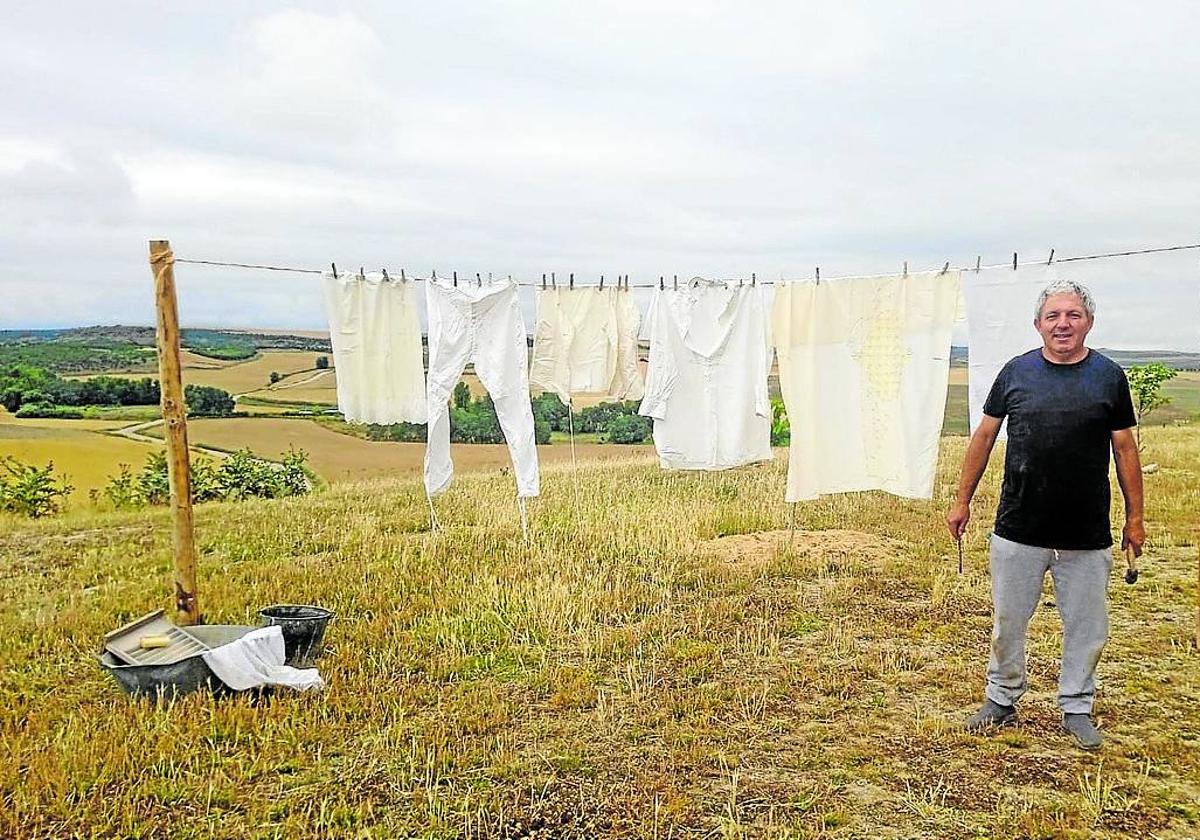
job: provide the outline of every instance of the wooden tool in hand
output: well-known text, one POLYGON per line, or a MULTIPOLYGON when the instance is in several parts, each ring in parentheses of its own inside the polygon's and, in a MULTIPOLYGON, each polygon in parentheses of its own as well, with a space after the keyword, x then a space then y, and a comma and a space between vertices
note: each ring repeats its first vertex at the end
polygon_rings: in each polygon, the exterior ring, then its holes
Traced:
POLYGON ((1131 585, 1137 582, 1139 573, 1136 564, 1136 559, 1132 547, 1126 547, 1125 552, 1127 568, 1125 574, 1125 582, 1131 585))

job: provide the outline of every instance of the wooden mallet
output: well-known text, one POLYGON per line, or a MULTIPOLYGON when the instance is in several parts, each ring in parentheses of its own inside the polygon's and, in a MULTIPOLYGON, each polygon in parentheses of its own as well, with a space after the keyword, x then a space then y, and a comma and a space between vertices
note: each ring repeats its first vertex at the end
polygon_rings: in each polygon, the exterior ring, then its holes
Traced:
POLYGON ((1125 553, 1127 567, 1124 578, 1126 583, 1130 585, 1137 583, 1139 574, 1136 563, 1134 552, 1131 546, 1126 546, 1125 553))

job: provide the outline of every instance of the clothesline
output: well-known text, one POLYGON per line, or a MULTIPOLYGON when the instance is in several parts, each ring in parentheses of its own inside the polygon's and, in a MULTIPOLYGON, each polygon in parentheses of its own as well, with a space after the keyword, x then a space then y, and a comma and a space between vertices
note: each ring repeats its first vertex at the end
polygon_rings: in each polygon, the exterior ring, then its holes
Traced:
MULTIPOLYGON (((927 269, 926 271, 948 271, 952 269, 966 273, 1002 269, 1014 270, 1019 267, 1085 261, 1187 250, 1200 249, 1200 243, 1068 257, 1055 259, 1054 250, 1050 252, 1049 258, 1019 262, 1015 251, 1011 261, 982 265, 978 259, 974 266, 951 266, 948 261, 940 268, 927 269)), ((176 257, 175 262, 191 264, 304 274, 322 275, 328 272, 321 269, 315 269, 176 257)), ((900 272, 865 275, 840 275, 821 278, 819 267, 812 277, 758 281, 755 273, 748 278, 731 278, 741 283, 772 285, 796 282, 819 282, 823 280, 850 280, 870 276, 906 276, 909 272, 906 262, 904 271, 900 272)), ((660 275, 658 282, 630 284, 627 275, 618 275, 618 284, 624 276, 624 288, 665 288, 667 284, 678 286, 678 276, 673 274, 668 282, 665 275, 660 275)), ((544 288, 558 287, 557 272, 544 275, 542 281, 514 281, 517 286, 544 288)), ((438 279, 434 270, 431 277, 409 277, 402 269, 398 276, 404 281, 423 282, 438 279)), ((452 272, 451 276, 439 279, 470 283, 469 277, 459 278, 452 272)), ((570 274, 565 284, 574 288, 574 274, 570 274)), ((482 283, 482 275, 475 273, 476 282, 482 283)))

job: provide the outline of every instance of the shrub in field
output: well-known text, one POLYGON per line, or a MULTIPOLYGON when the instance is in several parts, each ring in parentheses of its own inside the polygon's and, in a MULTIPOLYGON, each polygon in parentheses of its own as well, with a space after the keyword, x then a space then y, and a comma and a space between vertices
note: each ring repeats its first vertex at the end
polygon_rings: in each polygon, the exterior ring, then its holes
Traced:
POLYGON ((50 515, 58 512, 73 489, 67 482, 65 477, 56 477, 52 461, 42 468, 22 462, 11 456, 5 456, 0 459, 0 510, 34 518, 50 515))
POLYGON ((64 406, 43 402, 27 402, 22 404, 15 414, 20 418, 45 418, 68 419, 81 419, 85 414, 82 409, 70 406, 64 406))
POLYGON ((1170 399, 1160 393, 1161 386, 1167 381, 1175 377, 1178 372, 1164 364, 1156 362, 1143 365, 1131 365, 1126 372, 1138 422, 1136 434, 1139 451, 1142 445, 1141 426, 1144 416, 1156 409, 1169 403, 1170 399))
POLYGON ((322 355, 316 357, 315 364, 316 369, 321 370, 325 370, 329 368, 329 360, 328 356, 322 355))
POLYGON ((271 371, 269 374, 269 384, 275 384, 280 381, 284 377, 279 372, 275 371, 271 371))
POLYGON ((189 385, 183 390, 189 416, 220 416, 232 414, 235 402, 230 394, 222 389, 207 386, 189 385))
POLYGON ((139 507, 144 504, 140 491, 139 476, 133 475, 128 464, 121 464, 119 474, 111 478, 103 489, 102 494, 114 508, 121 510, 139 507))
POLYGON ((786 446, 790 444, 790 425, 785 406, 782 400, 774 397, 771 401, 772 416, 770 442, 772 446, 786 446))
POLYGON ((608 430, 609 424, 619 416, 637 416, 638 401, 631 400, 622 402, 604 402, 583 409, 575 414, 574 428, 576 432, 605 434, 608 430))
POLYGON ((139 497, 144 504, 159 505, 167 504, 169 500, 169 485, 168 466, 165 452, 159 451, 148 455, 142 470, 137 479, 139 497))
MULTIPOLYGON (((204 458, 193 459, 190 464, 192 500, 196 503, 223 500, 240 500, 251 497, 273 498, 306 494, 312 490, 315 480, 307 465, 307 454, 302 450, 291 449, 279 464, 256 457, 250 450, 246 449, 234 453, 220 463, 204 458)), ((103 491, 104 498, 117 509, 135 508, 147 505, 165 505, 169 500, 169 482, 167 460, 163 451, 149 455, 140 473, 133 474, 128 465, 121 465, 119 474, 109 479, 103 491)))
POLYGON ((608 425, 606 436, 607 440, 614 443, 627 444, 642 443, 650 437, 652 432, 651 422, 648 418, 636 415, 625 415, 614 418, 608 425))
POLYGON ((556 394, 546 392, 532 399, 531 404, 535 418, 541 417, 545 420, 551 430, 568 431, 568 408, 556 394))

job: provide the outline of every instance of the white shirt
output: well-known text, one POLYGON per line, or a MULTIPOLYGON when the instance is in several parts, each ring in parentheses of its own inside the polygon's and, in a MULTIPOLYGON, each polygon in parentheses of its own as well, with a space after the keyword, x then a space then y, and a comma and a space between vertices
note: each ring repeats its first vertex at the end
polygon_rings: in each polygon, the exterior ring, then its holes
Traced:
POLYGON ((761 287, 694 280, 685 289, 656 290, 649 313, 650 362, 645 395, 638 413, 654 418, 654 441, 664 469, 718 470, 771 459, 770 435, 771 413, 767 382, 772 360, 770 331, 761 287))

